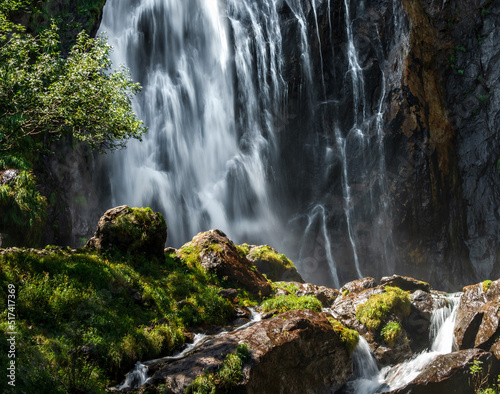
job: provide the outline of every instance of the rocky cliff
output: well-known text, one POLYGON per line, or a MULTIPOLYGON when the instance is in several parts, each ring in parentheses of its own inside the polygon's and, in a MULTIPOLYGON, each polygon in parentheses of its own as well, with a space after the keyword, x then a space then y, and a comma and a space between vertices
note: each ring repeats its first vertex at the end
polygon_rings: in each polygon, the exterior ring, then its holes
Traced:
MULTIPOLYGON (((499 157, 498 129, 498 46, 494 44, 498 36, 500 4, 496 1, 471 1, 431 2, 418 0, 398 2, 386 1, 367 1, 356 5, 341 1, 317 2, 315 14, 309 2, 301 2, 308 20, 310 48, 315 77, 313 87, 309 86, 297 53, 300 28, 288 3, 283 5, 283 25, 288 82, 290 90, 289 113, 296 117, 286 133, 281 134, 284 150, 285 176, 292 176, 296 181, 288 183, 295 204, 306 208, 322 204, 326 213, 324 220, 329 228, 338 274, 344 281, 361 273, 376 277, 396 271, 423 278, 433 283, 445 283, 445 288, 457 288, 468 281, 498 276, 498 220, 497 209, 499 197, 497 161, 499 157), (298 162, 294 158, 298 156, 310 159, 298 162)), ((302 268, 308 280, 321 281, 328 276, 327 264, 320 264, 313 257, 302 268)), ((324 244, 319 223, 310 239, 309 255, 324 244)), ((295 221, 297 232, 308 223, 295 221)))

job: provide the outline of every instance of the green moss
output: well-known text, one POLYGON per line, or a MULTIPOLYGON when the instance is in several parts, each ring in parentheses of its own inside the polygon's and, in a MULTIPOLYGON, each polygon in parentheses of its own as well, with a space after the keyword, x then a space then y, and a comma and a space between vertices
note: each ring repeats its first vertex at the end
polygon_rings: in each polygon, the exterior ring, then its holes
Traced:
POLYGON ((188 266, 193 267, 199 264, 200 262, 200 258, 201 248, 198 246, 194 246, 187 244, 189 245, 185 246, 180 249, 178 254, 182 261, 186 263, 188 266))
POLYGON ((392 348, 394 345, 396 341, 400 336, 402 333, 402 329, 400 323, 399 323, 395 321, 390 321, 392 322, 389 322, 383 327, 381 331, 381 335, 385 343, 387 344, 392 348))
POLYGON ((484 293, 486 293, 489 289, 492 283, 492 281, 490 280, 486 280, 482 282, 482 288, 484 293))
MULTIPOLYGON (((170 354, 184 342, 184 330, 188 327, 226 324, 233 318, 234 310, 230 302, 218 294, 222 287, 217 278, 206 273, 197 265, 192 266, 170 254, 162 262, 140 256, 102 255, 62 248, 36 251, 24 250, 0 254, 0 330, 7 333, 7 288, 12 283, 16 289, 17 339, 23 350, 18 352, 18 366, 16 387, 19 391, 60 393, 73 392, 100 392, 111 385, 116 385, 138 360, 152 359, 170 354)), ((7 340, 0 340, 0 361, 7 362, 7 340)), ((8 392, 5 378, 0 385, 1 392, 8 392)))
POLYGON ((240 344, 233 353, 227 355, 219 369, 214 373, 205 372, 204 374, 198 376, 184 391, 187 394, 211 394, 219 391, 228 392, 237 385, 237 383, 243 378, 243 366, 249 356, 249 348, 247 344, 240 344))
POLYGON ((272 286, 276 289, 281 289, 286 291, 290 293, 291 294, 295 294, 299 289, 299 288, 295 283, 287 282, 272 282, 272 286))
POLYGON ((265 312, 271 312, 282 313, 287 311, 296 310, 312 309, 313 311, 320 312, 322 309, 322 304, 316 297, 312 296, 297 297, 296 295, 291 294, 289 295, 284 295, 272 298, 265 300, 262 304, 262 310, 265 312))
POLYGON ((250 248, 248 244, 245 243, 241 245, 235 245, 236 248, 238 252, 239 256, 243 258, 247 256, 249 252, 250 248))
POLYGON ((328 320, 332 326, 335 332, 337 333, 344 344, 349 354, 353 352, 359 342, 359 333, 352 329, 347 328, 341 323, 337 320, 332 318, 328 318, 328 320))
POLYGON ((261 246, 253 249, 250 253, 250 257, 255 260, 264 260, 272 264, 282 267, 290 269, 291 268, 295 268, 293 262, 284 255, 279 253, 269 246, 265 245, 266 246, 261 246))
POLYGON ((411 304, 408 293, 396 287, 387 286, 384 293, 372 295, 365 303, 358 305, 356 312, 357 319, 370 330, 376 331, 388 320, 391 315, 399 319, 403 319, 408 316, 410 312, 411 304))

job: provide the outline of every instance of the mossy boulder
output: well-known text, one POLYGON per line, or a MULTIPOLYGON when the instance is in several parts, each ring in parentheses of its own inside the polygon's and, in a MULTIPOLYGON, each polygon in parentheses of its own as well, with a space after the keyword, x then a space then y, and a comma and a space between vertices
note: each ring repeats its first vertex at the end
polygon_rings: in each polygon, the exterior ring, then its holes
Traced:
POLYGON ((238 247, 246 253, 246 257, 252 264, 256 266, 258 270, 264 274, 273 281, 281 281, 305 283, 292 261, 282 253, 280 253, 275 249, 267 245, 260 245, 260 246, 244 244, 238 247))
POLYGON ((124 205, 108 210, 100 219, 96 231, 93 237, 86 243, 85 248, 96 250, 101 253, 107 251, 123 253, 138 254, 163 258, 164 254, 164 248, 167 237, 167 226, 165 221, 160 213, 155 213, 149 208, 134 208, 124 205))
POLYGON ((260 272, 266 274, 267 277, 273 281, 293 281, 301 283, 305 283, 305 282, 290 259, 285 255, 277 251, 273 248, 267 245, 257 246, 244 244, 240 246, 241 250, 245 251, 247 259, 253 264, 255 265, 260 272))
POLYGON ((339 323, 334 324, 329 314, 307 310, 286 312, 270 319, 263 320, 243 329, 212 337, 184 357, 168 362, 150 363, 151 378, 137 390, 142 393, 149 392, 185 393, 186 388, 199 376, 211 374, 220 376, 227 355, 234 354, 240 344, 247 344, 249 350, 248 359, 244 362, 235 387, 224 388, 209 392, 251 393, 320 393, 335 392, 346 382, 353 372, 353 360, 348 350, 353 348, 358 339, 356 333, 350 331, 339 323))
POLYGON ((181 247, 178 251, 177 258, 184 260, 189 265, 200 264, 204 270, 214 274, 231 285, 242 287, 255 295, 264 297, 269 296, 272 292, 272 288, 269 282, 247 258, 241 251, 222 231, 216 229, 197 234, 192 240, 181 247))

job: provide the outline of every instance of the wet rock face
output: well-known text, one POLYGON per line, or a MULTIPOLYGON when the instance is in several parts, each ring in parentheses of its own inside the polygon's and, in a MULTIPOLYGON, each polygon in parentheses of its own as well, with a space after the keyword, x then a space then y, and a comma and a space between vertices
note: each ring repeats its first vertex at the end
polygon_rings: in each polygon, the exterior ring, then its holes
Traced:
POLYGON ((256 393, 321 393, 334 392, 346 381, 353 371, 352 360, 344 345, 328 320, 328 314, 308 311, 293 311, 279 315, 274 318, 259 322, 247 328, 217 337, 205 343, 187 357, 168 363, 160 363, 155 366, 151 380, 142 389, 146 391, 153 386, 165 384, 167 393, 183 393, 186 386, 205 370, 214 371, 222 362, 225 356, 235 350, 238 344, 247 343, 250 350, 250 358, 243 366, 244 377, 234 392, 256 393))
POLYGON ((235 244, 220 230, 212 230, 197 234, 192 240, 181 247, 178 251, 179 255, 185 257, 192 256, 195 260, 199 261, 204 269, 208 271, 213 272, 220 278, 225 278, 232 282, 241 286, 257 295, 266 296, 270 295, 272 291, 272 287, 265 277, 258 271, 246 257, 243 251, 237 248, 235 244))
POLYGON ((500 328, 498 312, 500 308, 500 280, 492 282, 484 282, 464 288, 464 293, 461 299, 458 311, 454 332, 458 349, 464 349, 479 347, 488 350, 494 343, 496 339, 496 335, 500 328))
POLYGON ((161 214, 152 212, 149 208, 132 208, 125 205, 109 209, 100 219, 94 236, 88 241, 85 247, 99 252, 110 251, 117 251, 123 253, 133 253, 164 258, 164 247, 167 237, 167 226, 161 214))
MULTIPOLYGON (((478 279, 494 278, 500 276, 499 255, 500 240, 497 235, 500 230, 500 224, 496 214, 500 201, 500 187, 497 163, 500 156, 500 138, 497 127, 500 123, 500 49, 498 45, 500 34, 500 5, 497 1, 479 2, 482 7, 475 7, 468 4, 467 13, 460 12, 460 18, 456 18, 456 26, 451 34, 457 46, 450 51, 455 60, 454 67, 446 81, 446 86, 448 93, 447 103, 452 124, 457 131, 456 146, 459 172, 462 188, 461 196, 466 203, 464 208, 467 231, 465 239, 468 255, 474 266, 478 279)), ((464 5, 459 5, 461 12, 464 5)))
POLYGON ((484 388, 496 381, 500 366, 498 361, 491 353, 478 349, 470 349, 443 355, 437 356, 414 380, 404 387, 398 390, 390 391, 393 394, 399 393, 426 394, 441 394, 445 393, 472 394, 475 392, 470 380, 470 366, 474 361, 478 361, 482 362, 482 376, 487 377, 484 388))

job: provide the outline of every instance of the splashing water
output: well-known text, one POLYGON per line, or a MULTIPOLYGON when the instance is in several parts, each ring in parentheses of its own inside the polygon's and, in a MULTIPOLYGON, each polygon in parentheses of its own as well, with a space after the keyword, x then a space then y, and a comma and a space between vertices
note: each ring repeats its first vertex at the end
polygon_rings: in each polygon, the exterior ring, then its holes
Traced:
POLYGON ((446 298, 447 303, 444 307, 434 310, 431 319, 430 335, 431 345, 430 349, 416 355, 406 362, 393 366, 386 367, 379 371, 374 358, 370 351, 369 347, 365 340, 360 338, 360 342, 354 353, 355 369, 357 376, 355 380, 347 383, 346 387, 348 392, 354 394, 372 394, 376 392, 384 392, 398 389, 409 383, 418 376, 425 366, 427 366, 436 356, 449 353, 453 351, 453 332, 460 299, 461 293, 457 293, 446 298))

